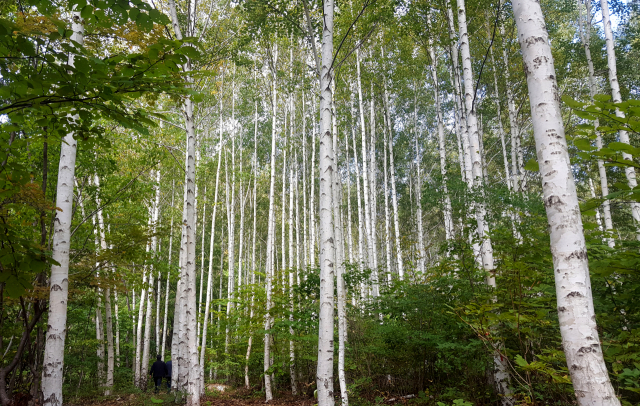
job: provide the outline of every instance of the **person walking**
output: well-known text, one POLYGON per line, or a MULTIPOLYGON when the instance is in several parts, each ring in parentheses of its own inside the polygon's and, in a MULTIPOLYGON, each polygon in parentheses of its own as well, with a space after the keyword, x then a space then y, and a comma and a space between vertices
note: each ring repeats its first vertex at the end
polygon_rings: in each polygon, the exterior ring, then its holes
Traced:
POLYGON ((154 377, 153 378, 155 382, 155 393, 158 393, 160 387, 162 383, 163 378, 168 375, 167 365, 161 360, 161 355, 157 355, 157 359, 152 366, 150 371, 150 375, 154 377))
POLYGON ((167 388, 169 392, 171 391, 172 371, 172 361, 170 360, 169 359, 166 363, 167 373, 166 378, 167 376, 167 388))

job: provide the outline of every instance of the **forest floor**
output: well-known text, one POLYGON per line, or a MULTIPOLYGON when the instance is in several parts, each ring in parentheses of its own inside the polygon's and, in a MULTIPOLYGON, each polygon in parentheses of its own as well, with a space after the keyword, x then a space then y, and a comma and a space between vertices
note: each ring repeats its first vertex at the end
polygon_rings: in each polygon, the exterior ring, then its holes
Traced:
MULTIPOLYGON (((70 399, 67 405, 72 406, 154 406, 184 404, 184 400, 177 398, 174 393, 167 393, 165 389, 156 394, 151 391, 146 393, 124 394, 115 394, 110 396, 92 397, 81 397, 70 399)), ((265 405, 264 393, 242 388, 231 389, 225 386, 223 392, 214 387, 221 385, 213 384, 207 384, 206 396, 201 397, 201 406, 252 406, 265 405)), ((318 402, 314 399, 304 396, 293 396, 289 393, 283 392, 276 395, 269 405, 276 406, 312 406, 318 402)))

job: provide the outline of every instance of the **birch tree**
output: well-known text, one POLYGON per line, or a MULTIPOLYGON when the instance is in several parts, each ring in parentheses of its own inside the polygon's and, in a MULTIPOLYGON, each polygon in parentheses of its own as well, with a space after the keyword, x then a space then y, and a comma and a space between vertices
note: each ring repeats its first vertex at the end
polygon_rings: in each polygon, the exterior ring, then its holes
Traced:
POLYGON ((514 0, 513 9, 527 80, 531 113, 542 185, 543 197, 549 226, 551 250, 553 258, 559 321, 563 347, 577 400, 579 405, 620 405, 609 379, 602 352, 593 304, 586 245, 584 237, 578 199, 571 167, 560 108, 555 68, 544 17, 539 3, 534 0, 514 0))
MULTIPOLYGON (((62 391, 65 343, 67 323, 67 313, 69 262, 69 254, 71 242, 71 226, 73 210, 73 199, 77 143, 71 130, 64 138, 61 146, 56 195, 56 207, 60 208, 60 212, 56 213, 53 233, 52 252, 52 258, 58 264, 51 267, 48 319, 42 374, 42 397, 44 406, 61 406, 63 402, 62 391)), ((71 40, 81 46, 84 44, 84 22, 79 11, 73 10, 72 15, 72 32, 71 40)), ((68 63, 73 67, 74 57, 71 53, 68 63)), ((78 115, 70 116, 70 122, 78 121, 78 115)))

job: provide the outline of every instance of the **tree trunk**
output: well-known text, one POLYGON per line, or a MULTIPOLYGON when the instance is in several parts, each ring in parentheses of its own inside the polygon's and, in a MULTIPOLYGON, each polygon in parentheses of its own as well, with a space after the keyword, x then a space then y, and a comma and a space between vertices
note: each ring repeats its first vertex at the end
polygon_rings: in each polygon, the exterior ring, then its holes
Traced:
POLYGON ((359 266, 362 268, 366 267, 364 254, 365 238, 365 221, 363 211, 361 196, 362 196, 360 180, 360 170, 356 145, 355 129, 356 127, 355 116, 356 114, 354 105, 352 101, 352 137, 353 143, 354 161, 356 173, 356 183, 357 187, 356 190, 357 194, 356 199, 358 211, 358 242, 359 266))
MULTIPOLYGON (((343 231, 341 209, 341 178, 338 169, 338 152, 337 113, 334 96, 335 94, 335 81, 332 81, 332 97, 331 101, 332 113, 332 146, 335 153, 336 170, 333 174, 333 183, 332 192, 335 242, 337 293, 338 332, 339 344, 338 377, 340 388, 342 406, 348 406, 348 399, 347 386, 345 372, 345 358, 346 318, 346 290, 343 276, 345 272, 343 241, 343 231)), ((373 292, 377 297, 377 290, 373 292)))
MULTIPOLYGON (((477 233, 480 240, 480 253, 483 267, 487 274, 486 282, 492 289, 496 287, 495 280, 493 250, 491 240, 489 236, 489 227, 485 217, 486 213, 484 202, 484 191, 482 165, 478 125, 474 103, 475 95, 468 33, 467 29, 465 0, 457 0, 458 10, 458 21, 460 33, 460 44, 462 58, 463 70, 465 107, 467 115, 467 124, 469 136, 469 143, 472 166, 472 183, 474 195, 479 192, 480 201, 473 201, 477 224, 477 233)), ((514 401, 509 386, 509 380, 508 367, 503 356, 496 353, 501 344, 497 344, 498 348, 494 348, 494 378, 497 392, 503 395, 502 400, 502 405, 512 405, 514 401)))
MULTIPOLYGON (((258 175, 257 146, 258 120, 258 102, 254 101, 254 141, 253 164, 253 174, 254 178, 253 193, 253 222, 252 245, 251 291, 250 312, 249 324, 253 323, 254 311, 254 302, 255 292, 254 294, 256 263, 256 239, 257 217, 257 181, 258 175)), ((247 351, 245 358, 245 388, 250 389, 249 372, 249 363, 252 347, 253 331, 250 329, 250 335, 248 340, 247 351)))
MULTIPOLYGON (((611 88, 613 102, 618 104, 622 102, 617 73, 616 59, 614 41, 609 13, 608 0, 600 0, 601 5, 602 17, 606 42, 609 83, 611 88)), ((640 241, 640 203, 636 202, 631 202, 631 211, 636 227, 636 239, 640 241)), ((636 174, 633 166, 629 165, 624 168, 628 186, 633 190, 637 185, 636 174)), ((626 144, 630 144, 628 132, 624 130, 619 130, 619 141, 626 144)), ((616 116, 623 121, 625 120, 625 113, 616 108, 616 116)), ((633 161, 633 157, 625 151, 622 152, 623 159, 633 161)))
POLYGON ((393 127, 390 118, 389 104, 387 90, 387 83, 386 78, 383 79, 384 89, 383 97, 385 117, 384 115, 385 124, 389 137, 388 142, 390 166, 390 174, 392 189, 392 198, 396 248, 397 266, 399 279, 404 281, 404 268, 402 256, 402 248, 400 244, 400 235, 399 218, 396 185, 396 179, 393 152, 393 127))
POLYGON ((514 0, 513 8, 528 86, 532 121, 542 184, 543 196, 548 219, 553 260, 560 329, 568 368, 579 405, 620 405, 609 379, 600 343, 593 304, 587 254, 578 200, 565 138, 554 65, 543 14, 539 3, 534 0, 514 0))
MULTIPOLYGON (((163 320, 162 337, 161 356, 164 361, 165 358, 166 341, 167 333, 167 325, 168 307, 170 295, 170 279, 172 259, 173 228, 174 222, 173 218, 173 214, 171 214, 170 227, 169 241, 168 260, 168 268, 166 285, 165 298, 164 313, 163 320)), ((173 180, 172 185, 172 193, 171 208, 175 207, 174 206, 175 190, 174 192, 175 183, 173 180)))
POLYGON ((220 172, 222 157, 223 140, 222 137, 222 115, 220 116, 219 147, 219 151, 216 173, 216 180, 214 192, 213 207, 213 211, 211 223, 211 231, 209 253, 209 260, 207 282, 207 292, 203 325, 201 346, 200 359, 200 364, 202 367, 201 379, 204 383, 204 372, 206 349, 207 332, 208 328, 211 303, 213 276, 213 262, 215 230, 217 211, 217 207, 219 188, 220 172))
POLYGON ((319 196, 320 200, 319 217, 320 296, 317 376, 318 406, 334 406, 333 378, 334 296, 335 242, 333 214, 333 201, 332 186, 335 164, 332 142, 332 92, 331 88, 332 76, 331 68, 333 57, 333 24, 334 4, 333 0, 325 0, 323 4, 323 18, 320 83, 320 140, 319 163, 319 196))
MULTIPOLYGON (((383 134, 384 148, 383 152, 384 156, 384 194, 385 198, 384 202, 385 214, 385 239, 387 275, 387 282, 390 286, 392 280, 391 276, 392 272, 392 263, 391 240, 392 238, 390 230, 389 196, 388 183, 388 158, 387 148, 388 142, 386 125, 383 125, 383 134)), ((383 118, 386 123, 386 118, 383 118)))
MULTIPOLYGON (((369 194, 369 185, 367 165, 367 149, 365 125, 365 114, 363 106, 363 101, 361 80, 359 48, 356 48, 356 58, 357 78, 356 82, 357 86, 361 135, 362 163, 362 179, 364 208, 364 225, 366 248, 366 257, 364 261, 364 266, 371 269, 372 263, 373 250, 372 243, 371 212, 369 194)), ((354 157, 356 155, 354 150, 354 157)))
MULTIPOLYGON (((591 18, 591 0, 585 1, 586 9, 585 29, 582 18, 582 6, 579 1, 577 5, 578 11, 578 22, 580 37, 584 48, 589 74, 589 90, 590 98, 593 102, 597 89, 593 63, 590 50, 591 18)), ((610 236, 613 231, 610 203, 606 198, 602 204, 604 220, 604 225, 605 229, 609 235, 606 239, 608 245, 611 249, 615 247, 615 240, 610 236)), ((607 175, 603 160, 598 159, 597 162, 600 179, 602 195, 603 197, 609 194, 607 175)), ((602 139, 600 131, 596 131, 596 145, 599 151, 602 147, 602 139)), ((596 130, 599 126, 599 120, 596 120, 594 124, 596 130)))
POLYGON ((273 399, 271 377, 269 373, 271 356, 270 352, 271 346, 271 321, 273 270, 273 253, 275 237, 275 201, 274 197, 275 191, 275 180, 276 170, 275 166, 276 154, 277 101, 277 70, 276 68, 278 51, 276 43, 274 53, 272 71, 272 124, 270 166, 269 216, 268 221, 268 231, 266 253, 266 307, 264 329, 265 329, 264 340, 264 370, 265 396, 267 402, 273 399))
MULTIPOLYGON (((109 287, 107 287, 104 292, 105 302, 105 308, 107 352, 107 368, 105 384, 105 396, 110 395, 111 389, 113 387, 114 363, 113 323, 112 320, 111 295, 111 291, 109 287)), ((100 252, 104 253, 108 248, 106 240, 104 216, 103 215, 101 198, 97 197, 96 200, 96 205, 98 208, 96 215, 97 221, 97 231, 99 236, 100 248, 100 252)), ((94 174, 94 183, 98 190, 98 195, 100 192, 100 181, 98 176, 94 174)))
POLYGON ((442 177, 442 181, 444 204, 444 211, 443 209, 445 232, 445 237, 447 241, 451 240, 454 234, 452 214, 452 208, 451 201, 448 189, 446 163, 446 151, 443 116, 442 111, 439 89, 439 84, 437 72, 438 65, 436 55, 430 39, 429 42, 429 52, 432 63, 432 67, 431 72, 434 85, 434 97, 436 104, 436 108, 438 135, 438 140, 440 164, 440 172, 442 177))
MULTIPOLYGON (((77 144, 72 132, 64 137, 61 148, 56 196, 56 207, 61 210, 56 213, 53 233, 52 258, 60 265, 52 265, 51 269, 48 317, 42 376, 42 386, 43 406, 61 406, 63 402, 62 391, 64 352, 66 333, 68 289, 69 257, 73 208, 73 197, 77 144)), ((84 38, 84 23, 79 12, 75 11, 72 14, 72 33, 71 40, 82 46, 84 38)), ((72 116, 70 121, 76 121, 79 116, 72 116)), ((73 54, 69 59, 69 63, 73 66, 73 54)))

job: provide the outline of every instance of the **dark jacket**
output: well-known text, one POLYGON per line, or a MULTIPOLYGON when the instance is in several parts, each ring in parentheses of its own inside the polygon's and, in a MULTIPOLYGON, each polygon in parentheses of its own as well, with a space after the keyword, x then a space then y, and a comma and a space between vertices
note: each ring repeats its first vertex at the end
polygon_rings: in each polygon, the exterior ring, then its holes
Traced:
POLYGON ((170 360, 166 362, 167 373, 167 377, 171 378, 172 372, 172 361, 170 360))
POLYGON ((168 373, 166 364, 162 361, 158 360, 154 362, 150 371, 150 375, 153 375, 154 378, 161 378, 166 377, 168 373))

